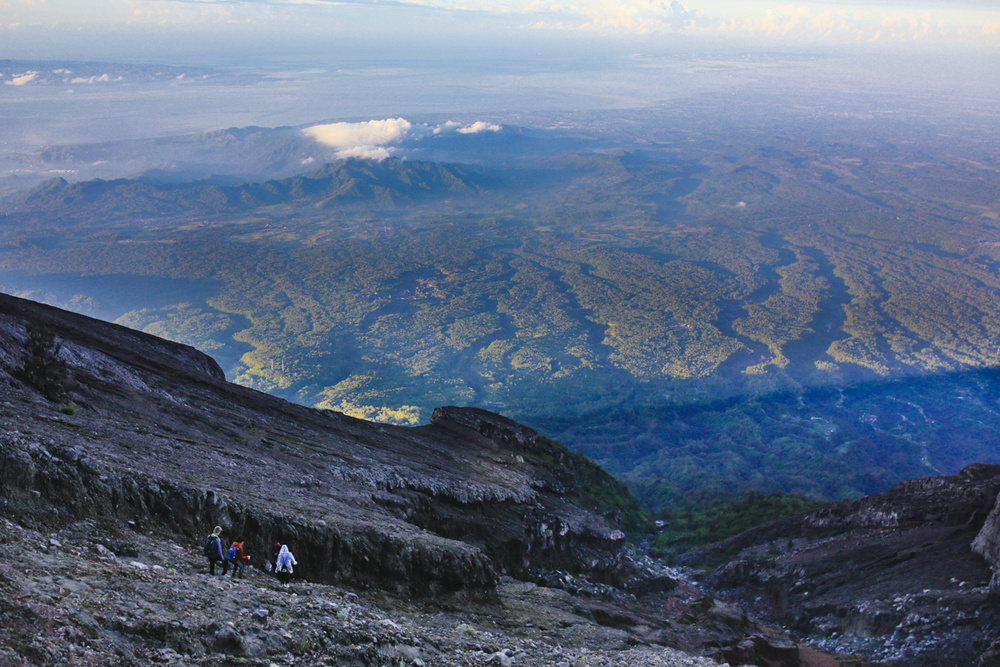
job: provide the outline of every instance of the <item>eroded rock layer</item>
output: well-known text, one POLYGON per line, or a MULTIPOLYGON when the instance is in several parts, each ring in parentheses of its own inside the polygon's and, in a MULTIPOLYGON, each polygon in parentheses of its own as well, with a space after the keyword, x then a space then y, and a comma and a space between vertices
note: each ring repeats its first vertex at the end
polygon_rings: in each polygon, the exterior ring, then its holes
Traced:
POLYGON ((996 512, 994 508, 1000 488, 1000 466, 975 464, 954 475, 906 481, 884 493, 854 501, 838 503, 758 527, 700 554, 701 558, 732 559, 709 574, 708 581, 749 608, 791 629, 801 639, 830 652, 859 654, 894 665, 975 665, 991 644, 1000 625, 1000 607, 989 585, 992 574, 988 563, 973 550, 973 544, 986 551, 995 550, 996 512))

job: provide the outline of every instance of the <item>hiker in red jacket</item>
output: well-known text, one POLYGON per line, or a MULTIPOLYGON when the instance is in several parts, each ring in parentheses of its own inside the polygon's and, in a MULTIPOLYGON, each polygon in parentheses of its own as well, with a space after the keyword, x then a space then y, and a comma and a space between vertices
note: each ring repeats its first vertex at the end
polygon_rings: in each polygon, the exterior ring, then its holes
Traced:
MULTIPOLYGON (((243 544, 243 538, 241 537, 234 541, 228 550, 228 561, 232 563, 233 567, 233 577, 243 578, 246 563, 251 558, 244 553, 243 544)), ((224 565, 224 574, 226 569, 224 565)))

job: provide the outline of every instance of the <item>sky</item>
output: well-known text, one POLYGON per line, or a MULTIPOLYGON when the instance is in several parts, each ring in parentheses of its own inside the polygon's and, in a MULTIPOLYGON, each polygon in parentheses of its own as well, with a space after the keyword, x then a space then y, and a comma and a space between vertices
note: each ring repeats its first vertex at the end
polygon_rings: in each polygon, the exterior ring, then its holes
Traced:
POLYGON ((0 0, 0 58, 17 59, 77 57, 146 60, 214 56, 297 55, 339 50, 390 53, 402 59, 414 57, 414 47, 435 44, 449 47, 529 49, 537 42, 555 41, 566 47, 604 40, 643 40, 663 44, 719 39, 749 40, 763 47, 890 44, 905 45, 946 45, 1000 49, 1000 4, 993 0, 885 0, 769 2, 758 0, 0 0))
POLYGON ((420 122, 519 123, 525 113, 653 107, 706 93, 738 94, 746 89, 787 91, 790 100, 821 88, 841 99, 852 86, 934 91, 940 98, 1000 98, 1000 0, 802 0, 795 2, 752 0, 0 0, 0 62, 0 90, 0 153, 31 152, 43 146, 155 137, 252 125, 267 127, 321 125, 315 139, 344 154, 383 154, 400 136, 412 137, 429 130, 420 122), (180 72, 106 66, 102 63, 222 69, 229 78, 180 72), (343 141, 337 122, 353 122, 351 132, 376 133, 378 140, 343 141), (156 86, 143 82, 146 75, 159 78, 156 86))

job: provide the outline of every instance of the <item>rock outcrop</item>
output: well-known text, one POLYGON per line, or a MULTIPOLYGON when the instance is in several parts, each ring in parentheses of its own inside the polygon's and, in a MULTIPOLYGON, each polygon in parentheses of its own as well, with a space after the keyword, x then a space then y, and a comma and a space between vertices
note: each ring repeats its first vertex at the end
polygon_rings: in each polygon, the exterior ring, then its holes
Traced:
POLYGON ((994 502, 992 507, 985 519, 980 530, 972 544, 972 550, 982 556, 992 569, 993 575, 990 585, 991 592, 1000 596, 1000 503, 994 502))
POLYGON ((973 665, 989 647, 1000 624, 1000 609, 988 589, 992 571, 972 546, 993 544, 989 530, 997 530, 990 521, 1000 486, 1000 466, 975 464, 957 474, 903 482, 884 493, 855 501, 839 503, 763 525, 697 555, 701 558, 733 558, 706 577, 711 585, 729 592, 728 597, 793 630, 799 639, 833 653, 854 653, 895 665, 973 665))

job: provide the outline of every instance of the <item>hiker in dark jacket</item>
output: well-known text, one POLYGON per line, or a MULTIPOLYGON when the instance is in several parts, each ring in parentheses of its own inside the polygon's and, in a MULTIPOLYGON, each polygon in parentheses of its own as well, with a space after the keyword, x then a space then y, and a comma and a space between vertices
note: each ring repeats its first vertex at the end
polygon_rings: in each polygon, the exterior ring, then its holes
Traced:
POLYGON ((205 554, 208 559, 209 567, 209 575, 215 575, 215 564, 218 562, 223 562, 223 576, 228 570, 228 564, 223 553, 223 549, 220 536, 223 528, 216 526, 213 531, 206 539, 205 554))
POLYGON ((246 562, 251 558, 243 552, 243 538, 239 537, 230 547, 229 554, 233 567, 233 578, 243 578, 246 562))
POLYGON ((274 550, 271 562, 271 571, 276 574, 278 567, 278 558, 282 545, 279 543, 275 543, 274 550))

